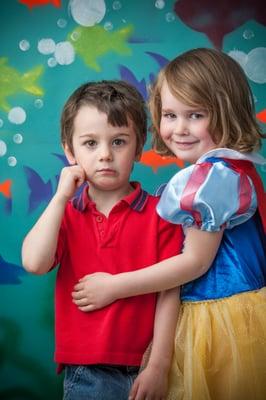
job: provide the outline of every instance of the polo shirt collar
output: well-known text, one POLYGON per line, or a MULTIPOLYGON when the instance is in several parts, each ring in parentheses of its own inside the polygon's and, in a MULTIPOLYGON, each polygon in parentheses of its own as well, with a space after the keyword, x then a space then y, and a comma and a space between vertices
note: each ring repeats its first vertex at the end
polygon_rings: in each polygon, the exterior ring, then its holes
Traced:
MULTIPOLYGON (((142 189, 139 182, 130 182, 132 186, 135 190, 121 200, 127 203, 132 209, 136 211, 141 212, 145 206, 148 198, 148 193, 142 189)), ((83 213, 89 205, 93 203, 88 194, 88 184, 86 184, 81 193, 72 199, 72 203, 75 209, 83 213)))

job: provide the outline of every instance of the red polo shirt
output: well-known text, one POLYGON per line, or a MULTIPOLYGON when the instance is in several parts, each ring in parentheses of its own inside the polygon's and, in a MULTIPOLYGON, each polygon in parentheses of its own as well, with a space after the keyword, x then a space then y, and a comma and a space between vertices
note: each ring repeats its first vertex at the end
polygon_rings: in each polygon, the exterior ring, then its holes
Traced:
POLYGON ((140 184, 134 183, 135 190, 115 205, 107 218, 101 213, 97 211, 95 204, 89 199, 87 186, 80 196, 67 204, 59 236, 56 258, 56 263, 60 263, 57 275, 56 286, 56 315, 55 319, 56 337, 55 360, 61 364, 104 364, 139 365, 143 354, 153 336, 153 326, 156 302, 156 294, 148 294, 119 300, 100 310, 88 313, 80 311, 72 301, 71 293, 75 284, 85 275, 99 271, 105 271, 113 274, 140 269, 177 254, 182 250, 183 236, 180 226, 173 225, 161 219, 156 212, 156 206, 159 198, 149 195, 141 189, 140 184))

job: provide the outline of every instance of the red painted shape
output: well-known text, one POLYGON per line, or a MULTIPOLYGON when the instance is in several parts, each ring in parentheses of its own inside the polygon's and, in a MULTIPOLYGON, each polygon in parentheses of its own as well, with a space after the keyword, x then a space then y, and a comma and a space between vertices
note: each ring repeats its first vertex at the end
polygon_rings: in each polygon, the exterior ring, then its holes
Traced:
POLYGON ((19 2, 29 7, 30 9, 34 7, 43 6, 50 4, 51 4, 56 7, 61 7, 61 0, 18 0, 19 2))

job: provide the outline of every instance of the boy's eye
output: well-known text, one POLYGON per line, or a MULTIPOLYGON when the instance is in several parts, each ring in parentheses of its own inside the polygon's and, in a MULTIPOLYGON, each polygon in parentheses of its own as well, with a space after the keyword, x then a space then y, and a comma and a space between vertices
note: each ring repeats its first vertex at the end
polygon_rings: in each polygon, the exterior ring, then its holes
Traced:
POLYGON ((125 144, 125 140, 124 139, 116 138, 118 139, 114 139, 112 143, 114 146, 120 146, 124 144, 125 144))
POLYGON ((95 142, 97 141, 90 139, 92 140, 87 140, 85 143, 86 146, 89 147, 95 147, 97 143, 95 142))

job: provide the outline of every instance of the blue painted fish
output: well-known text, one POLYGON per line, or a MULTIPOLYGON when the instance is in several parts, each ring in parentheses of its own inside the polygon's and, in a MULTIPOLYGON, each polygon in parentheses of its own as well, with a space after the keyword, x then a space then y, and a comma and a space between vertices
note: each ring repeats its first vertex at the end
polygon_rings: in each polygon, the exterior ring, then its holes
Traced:
POLYGON ((21 267, 15 264, 7 262, 0 254, 0 284, 17 284, 21 283, 21 281, 20 276, 22 276, 26 274, 25 270, 21 267))
POLYGON ((45 183, 38 173, 30 167, 24 166, 24 170, 26 175, 28 185, 30 189, 29 204, 28 211, 31 212, 35 210, 42 202, 44 202, 48 203, 52 196, 53 192, 53 190, 51 180, 49 180, 45 183))

